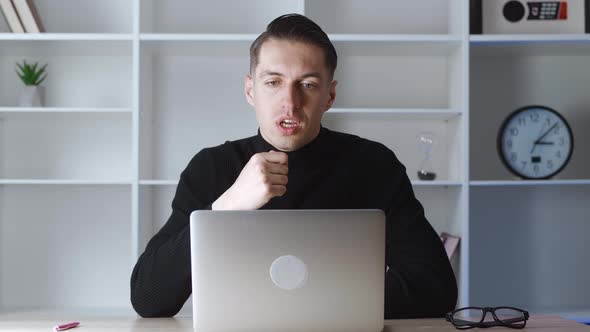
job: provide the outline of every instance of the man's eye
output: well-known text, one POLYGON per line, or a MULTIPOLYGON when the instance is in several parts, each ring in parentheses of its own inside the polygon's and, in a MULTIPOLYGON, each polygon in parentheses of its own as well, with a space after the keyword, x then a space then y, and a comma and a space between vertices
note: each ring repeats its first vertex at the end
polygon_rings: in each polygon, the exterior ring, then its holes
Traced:
POLYGON ((313 89, 317 86, 314 83, 304 82, 303 81, 302 85, 304 88, 305 89, 313 89))
POLYGON ((277 81, 268 81, 264 84, 270 87, 275 87, 279 85, 279 82, 277 81))

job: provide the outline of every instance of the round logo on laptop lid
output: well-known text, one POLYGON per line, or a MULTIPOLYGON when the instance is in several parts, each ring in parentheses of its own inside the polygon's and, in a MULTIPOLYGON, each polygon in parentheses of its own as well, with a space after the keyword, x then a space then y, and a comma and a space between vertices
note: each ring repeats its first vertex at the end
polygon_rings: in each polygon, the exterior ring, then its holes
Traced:
POLYGON ((270 267, 270 277, 274 284, 278 287, 285 290, 295 290, 304 287, 308 278, 308 271, 304 262, 296 256, 290 255, 283 255, 274 260, 270 267))

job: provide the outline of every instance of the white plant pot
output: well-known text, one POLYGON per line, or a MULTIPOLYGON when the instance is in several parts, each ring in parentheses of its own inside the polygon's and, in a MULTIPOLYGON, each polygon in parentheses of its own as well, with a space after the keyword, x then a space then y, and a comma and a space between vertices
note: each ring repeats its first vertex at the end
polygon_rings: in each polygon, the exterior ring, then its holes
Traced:
POLYGON ((42 107, 44 104, 44 94, 45 90, 43 86, 24 86, 21 91, 19 101, 19 107, 42 107))

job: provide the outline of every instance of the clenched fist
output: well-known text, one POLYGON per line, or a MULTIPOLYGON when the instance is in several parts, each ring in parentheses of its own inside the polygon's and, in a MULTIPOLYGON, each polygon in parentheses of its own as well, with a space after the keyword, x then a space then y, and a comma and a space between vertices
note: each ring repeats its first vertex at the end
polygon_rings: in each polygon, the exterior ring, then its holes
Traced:
POLYGON ((284 195, 286 191, 286 187, 288 180, 288 155, 283 152, 272 151, 268 152, 264 152, 253 155, 243 169, 233 185, 212 204, 212 210, 253 210, 261 207, 268 202, 271 198, 284 195))

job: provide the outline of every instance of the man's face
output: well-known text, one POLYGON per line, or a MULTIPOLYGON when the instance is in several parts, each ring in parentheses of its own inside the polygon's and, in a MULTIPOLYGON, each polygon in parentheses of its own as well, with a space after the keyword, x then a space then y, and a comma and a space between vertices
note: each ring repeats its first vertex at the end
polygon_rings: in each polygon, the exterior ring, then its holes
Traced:
POLYGON ((245 86, 245 93, 248 101, 255 109, 257 120, 260 126, 260 131, 264 139, 276 148, 282 151, 294 151, 304 146, 313 140, 318 134, 323 113, 331 107, 335 98, 335 87, 337 82, 333 81, 326 65, 323 51, 319 47, 301 42, 273 39, 272 38, 263 43, 260 50, 259 61, 254 72, 246 77, 245 86))

